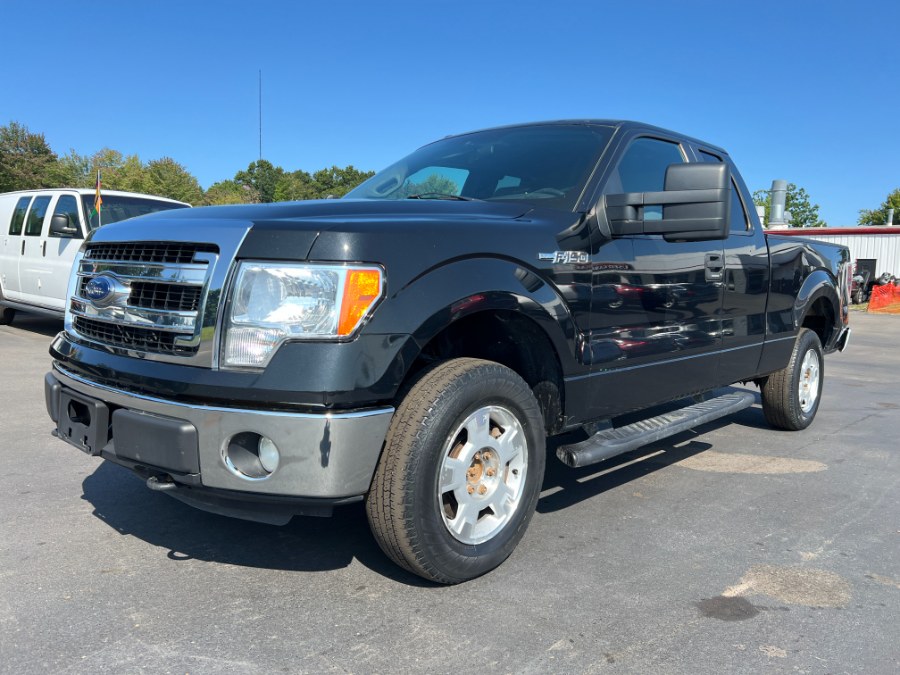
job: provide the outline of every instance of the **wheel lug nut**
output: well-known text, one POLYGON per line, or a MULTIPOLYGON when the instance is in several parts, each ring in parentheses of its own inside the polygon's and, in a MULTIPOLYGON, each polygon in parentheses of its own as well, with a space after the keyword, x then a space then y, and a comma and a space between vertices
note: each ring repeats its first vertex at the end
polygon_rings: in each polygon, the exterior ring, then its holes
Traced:
POLYGON ((467 487, 467 491, 469 495, 473 494, 475 489, 474 486, 470 485, 468 486, 467 487))
POLYGON ((494 469, 492 468, 488 468, 486 472, 489 477, 493 477, 495 474, 496 473, 494 469))
POLYGON ((492 457, 491 453, 489 452, 484 452, 482 455, 482 459, 486 461, 491 459, 492 457))
POLYGON ((478 491, 480 495, 484 495, 487 491, 487 487, 483 484, 479 486, 478 491))

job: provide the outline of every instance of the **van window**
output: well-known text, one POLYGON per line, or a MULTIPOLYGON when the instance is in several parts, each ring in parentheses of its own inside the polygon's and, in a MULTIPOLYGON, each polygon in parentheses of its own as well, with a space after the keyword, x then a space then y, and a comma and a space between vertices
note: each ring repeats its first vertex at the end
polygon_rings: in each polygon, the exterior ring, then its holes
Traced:
POLYGON ((43 223, 51 198, 50 196, 41 196, 35 198, 28 214, 25 226, 25 236, 40 236, 43 223))
POLYGON ((31 198, 32 197, 28 196, 19 199, 17 203, 11 219, 9 230, 9 235, 21 235, 26 214, 31 198))
POLYGON ((119 196, 102 194, 101 211, 99 215, 94 207, 95 194, 87 194, 82 196, 82 202, 85 211, 88 215, 87 220, 88 227, 91 231, 101 225, 105 225, 154 212, 188 207, 183 204, 147 198, 119 196))
MULTIPOLYGON (((61 195, 54 208, 54 215, 64 215, 68 216, 70 225, 79 229, 79 234, 74 238, 81 238, 81 228, 79 222, 78 210, 79 210, 78 202, 73 195, 61 195)), ((48 236, 55 237, 61 236, 51 233, 48 236)))

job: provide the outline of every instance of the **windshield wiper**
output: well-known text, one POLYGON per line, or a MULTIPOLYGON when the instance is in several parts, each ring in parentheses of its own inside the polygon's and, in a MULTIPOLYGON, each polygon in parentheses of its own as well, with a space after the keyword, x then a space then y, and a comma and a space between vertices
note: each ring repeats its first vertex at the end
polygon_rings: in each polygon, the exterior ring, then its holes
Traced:
POLYGON ((412 194, 405 197, 408 199, 438 199, 464 201, 484 201, 475 198, 446 193, 436 192, 426 192, 422 193, 412 194))

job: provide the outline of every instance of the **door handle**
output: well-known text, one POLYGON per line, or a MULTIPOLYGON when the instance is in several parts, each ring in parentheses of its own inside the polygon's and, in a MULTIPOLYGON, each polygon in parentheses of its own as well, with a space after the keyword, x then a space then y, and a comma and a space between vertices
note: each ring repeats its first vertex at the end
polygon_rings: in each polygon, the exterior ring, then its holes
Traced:
POLYGON ((21 255, 24 255, 25 251, 25 241, 26 240, 22 239, 21 251, 21 255))
POLYGON ((46 257, 46 247, 47 243, 45 239, 42 245, 42 257, 46 257))
POLYGON ((712 282, 722 282, 724 275, 724 262, 723 255, 718 253, 707 253, 705 257, 705 280, 712 282))

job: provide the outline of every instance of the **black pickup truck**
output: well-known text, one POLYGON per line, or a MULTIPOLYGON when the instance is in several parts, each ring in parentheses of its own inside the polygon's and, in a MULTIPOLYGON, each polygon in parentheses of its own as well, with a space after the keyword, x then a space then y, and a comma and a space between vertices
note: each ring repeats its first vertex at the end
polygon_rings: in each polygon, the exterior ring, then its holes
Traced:
POLYGON ((329 515, 334 506, 364 500, 373 533, 385 553, 406 569, 436 582, 455 583, 483 574, 506 560, 526 530, 541 490, 548 436, 567 433, 555 454, 570 467, 598 462, 753 404, 755 396, 730 384, 753 382, 761 388, 763 413, 773 427, 798 430, 810 425, 821 401, 824 353, 844 348, 848 338, 849 264, 846 248, 764 234, 746 187, 726 151, 702 141, 634 122, 594 120, 510 126, 449 137, 424 147, 377 174, 340 200, 184 210, 149 215, 96 230, 85 242, 73 266, 64 331, 51 343, 53 366, 45 381, 46 404, 60 439, 140 474, 149 487, 211 512, 278 524, 297 514, 329 515), (644 410, 641 421, 616 427, 617 417, 644 410), (658 414, 652 407, 683 400, 686 406, 658 414))

